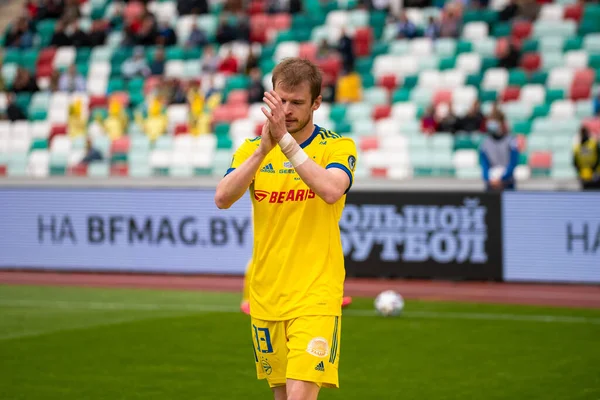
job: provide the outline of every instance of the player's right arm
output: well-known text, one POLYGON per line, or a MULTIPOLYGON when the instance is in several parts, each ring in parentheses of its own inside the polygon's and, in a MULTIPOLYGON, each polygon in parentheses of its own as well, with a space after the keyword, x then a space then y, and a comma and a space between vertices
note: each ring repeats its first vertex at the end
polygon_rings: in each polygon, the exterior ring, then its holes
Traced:
POLYGON ((273 148, 275 144, 268 133, 268 123, 265 123, 262 136, 259 142, 258 146, 253 145, 254 141, 246 141, 235 153, 231 166, 216 188, 215 203, 219 209, 227 209, 242 197, 254 179, 257 171, 266 156, 273 148))

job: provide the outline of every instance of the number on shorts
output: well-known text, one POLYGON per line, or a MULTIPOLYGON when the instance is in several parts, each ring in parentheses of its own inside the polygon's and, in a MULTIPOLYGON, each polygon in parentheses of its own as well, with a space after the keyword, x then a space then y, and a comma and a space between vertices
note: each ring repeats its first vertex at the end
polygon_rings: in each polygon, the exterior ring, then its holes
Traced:
POLYGON ((254 325, 253 326, 257 346, 257 350, 262 353, 272 353, 273 351, 271 342, 270 333, 268 328, 259 328, 254 325))

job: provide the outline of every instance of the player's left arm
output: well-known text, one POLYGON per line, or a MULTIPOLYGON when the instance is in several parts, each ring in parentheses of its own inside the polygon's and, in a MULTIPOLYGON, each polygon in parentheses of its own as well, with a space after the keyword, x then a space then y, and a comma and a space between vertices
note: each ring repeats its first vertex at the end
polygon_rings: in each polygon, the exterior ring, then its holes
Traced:
MULTIPOLYGON (((349 190, 353 182, 353 175, 356 163, 356 150, 353 140, 346 138, 336 140, 331 144, 332 150, 326 160, 327 164, 325 168, 315 162, 309 158, 304 162, 295 167, 296 172, 307 185, 311 189, 321 198, 329 204, 334 204, 349 190)), ((294 154, 287 158, 294 158, 294 154)), ((297 144, 299 150, 303 151, 297 144)))
POLYGON ((263 106, 262 110, 269 121, 271 135, 278 144, 284 154, 292 164, 296 172, 312 191, 328 204, 334 204, 345 194, 352 184, 354 167, 356 160, 356 151, 353 140, 347 139, 337 139, 339 143, 335 145, 327 164, 326 169, 312 160, 308 156, 292 136, 286 132, 285 123, 285 116, 282 111, 281 100, 275 91, 265 93, 265 101, 271 110, 269 113, 263 106))

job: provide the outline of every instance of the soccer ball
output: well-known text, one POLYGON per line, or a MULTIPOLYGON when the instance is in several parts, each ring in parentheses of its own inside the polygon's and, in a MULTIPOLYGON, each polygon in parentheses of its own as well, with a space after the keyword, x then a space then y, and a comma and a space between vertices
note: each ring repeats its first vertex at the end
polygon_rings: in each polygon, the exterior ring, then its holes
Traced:
POLYGON ((374 304, 376 309, 379 314, 386 317, 399 315, 402 311, 404 307, 404 301, 401 295, 396 292, 392 290, 387 290, 380 293, 376 298, 374 304))

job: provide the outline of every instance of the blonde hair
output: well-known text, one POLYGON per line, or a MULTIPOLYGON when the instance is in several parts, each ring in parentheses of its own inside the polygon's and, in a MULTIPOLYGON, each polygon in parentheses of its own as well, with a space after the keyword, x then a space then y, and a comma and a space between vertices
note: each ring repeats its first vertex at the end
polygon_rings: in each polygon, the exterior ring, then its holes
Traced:
POLYGON ((307 59, 299 58, 286 58, 275 67, 272 73, 272 80, 274 89, 278 83, 287 88, 294 88, 305 82, 309 82, 312 103, 321 94, 322 82, 322 77, 321 72, 317 66, 307 59))

